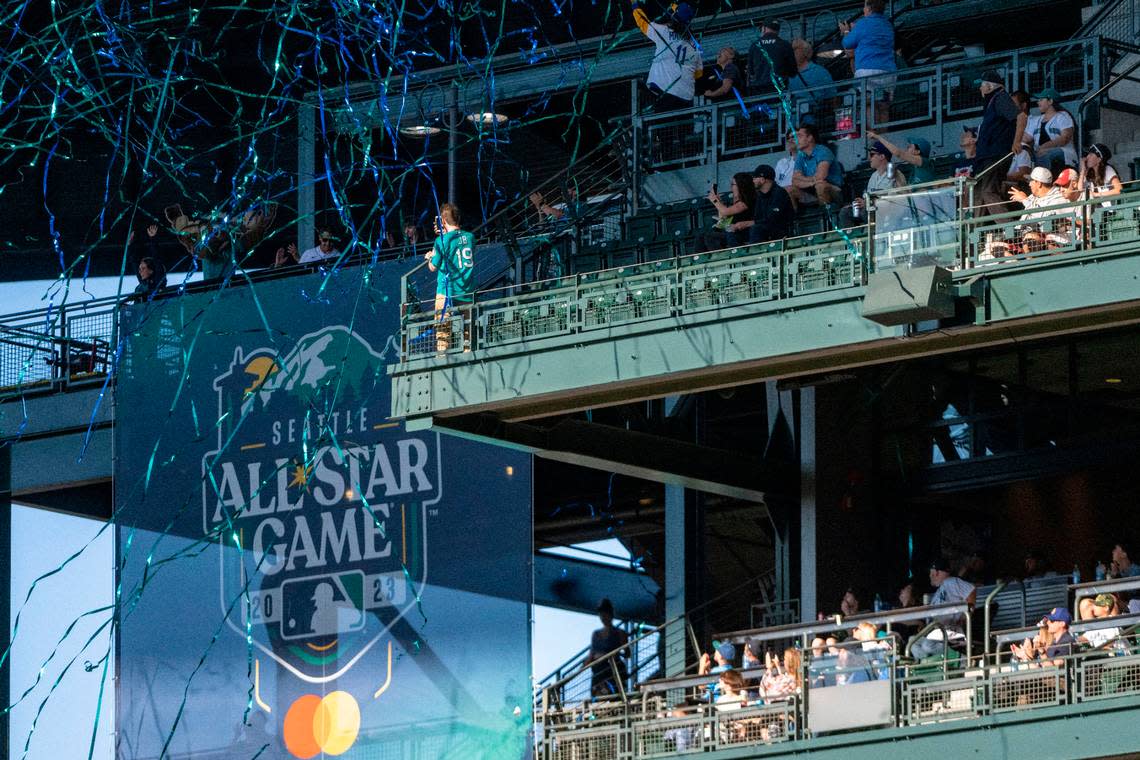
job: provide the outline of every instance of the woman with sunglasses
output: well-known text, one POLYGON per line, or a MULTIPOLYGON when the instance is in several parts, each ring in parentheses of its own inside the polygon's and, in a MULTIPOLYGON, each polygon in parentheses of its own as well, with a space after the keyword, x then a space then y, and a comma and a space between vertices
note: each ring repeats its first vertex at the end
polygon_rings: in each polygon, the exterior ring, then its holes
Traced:
POLYGON ((1119 195, 1122 190, 1122 182, 1114 167, 1108 163, 1112 155, 1110 149, 1102 143, 1094 143, 1086 148, 1085 153, 1080 165, 1079 187, 1088 191, 1089 197, 1097 197, 1119 195))

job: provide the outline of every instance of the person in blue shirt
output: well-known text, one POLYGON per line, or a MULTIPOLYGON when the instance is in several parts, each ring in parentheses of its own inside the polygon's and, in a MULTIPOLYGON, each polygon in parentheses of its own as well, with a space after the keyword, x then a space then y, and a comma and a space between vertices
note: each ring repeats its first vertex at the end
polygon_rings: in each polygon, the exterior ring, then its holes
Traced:
POLYGON ((796 157, 792 180, 792 184, 788 189, 789 194, 798 207, 815 202, 831 205, 840 202, 842 195, 843 173, 834 153, 825 145, 818 144, 818 130, 813 124, 804 124, 798 128, 796 134, 799 150, 796 157))
POLYGON ((799 94, 815 103, 829 101, 835 97, 836 93, 833 77, 826 69, 813 61, 814 52, 810 43, 803 39, 795 39, 792 44, 797 66, 797 74, 789 80, 789 91, 799 94))
POLYGON ((854 78, 876 77, 874 97, 876 121, 881 122, 888 121, 890 104, 893 93, 894 75, 897 70, 895 51, 895 31, 892 23, 884 14, 885 0, 866 0, 863 10, 863 17, 854 23, 840 22, 839 29, 843 36, 842 47, 854 56, 854 78))

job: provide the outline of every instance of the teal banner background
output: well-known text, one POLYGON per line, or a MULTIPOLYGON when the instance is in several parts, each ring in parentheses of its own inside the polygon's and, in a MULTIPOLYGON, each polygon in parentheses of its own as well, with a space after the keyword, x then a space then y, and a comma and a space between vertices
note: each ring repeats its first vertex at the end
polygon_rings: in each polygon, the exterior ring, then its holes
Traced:
POLYGON ((530 634, 532 530, 530 456, 515 451, 431 433, 410 433, 388 420, 390 383, 384 367, 398 358, 399 276, 408 264, 390 263, 332 273, 298 276, 129 307, 116 391, 115 474, 118 533, 118 757, 271 758, 520 758, 528 756, 531 711, 530 634))

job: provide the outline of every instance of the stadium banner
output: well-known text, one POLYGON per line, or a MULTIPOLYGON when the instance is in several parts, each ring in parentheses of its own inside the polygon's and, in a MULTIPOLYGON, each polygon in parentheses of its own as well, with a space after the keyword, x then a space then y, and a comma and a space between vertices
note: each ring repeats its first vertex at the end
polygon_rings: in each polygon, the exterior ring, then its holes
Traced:
POLYGON ((328 273, 315 273, 133 305, 123 311, 124 338, 115 393, 115 490, 118 532, 117 749, 118 758, 521 758, 527 756, 531 721, 530 629, 532 532, 530 455, 432 432, 410 433, 389 418, 391 385, 385 366, 398 358, 400 277, 410 264, 392 262, 328 273))

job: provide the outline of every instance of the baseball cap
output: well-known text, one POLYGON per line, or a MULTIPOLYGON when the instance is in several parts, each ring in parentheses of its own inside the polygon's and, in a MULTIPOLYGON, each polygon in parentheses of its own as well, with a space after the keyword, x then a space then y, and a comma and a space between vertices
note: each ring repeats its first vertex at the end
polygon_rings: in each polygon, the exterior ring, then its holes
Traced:
POLYGON ((330 230, 324 229, 319 232, 318 238, 320 241, 337 242, 338 240, 332 233, 330 230))
POLYGON ((685 2, 681 2, 672 7, 671 12, 672 17, 681 24, 689 24, 696 17, 696 11, 694 7, 685 2))
POLYGON ((1047 621, 1052 622, 1064 622, 1068 624, 1072 622, 1071 614, 1065 607, 1054 607, 1042 620, 1043 623, 1047 621))
POLYGON ((774 168, 766 164, 759 164, 753 172, 754 177, 760 178, 764 178, 775 181, 775 173, 774 168))
POLYGON ((1071 168, 1066 168, 1060 172, 1054 184, 1067 187, 1077 180, 1078 176, 1077 172, 1071 168))
POLYGON ((984 82, 1001 85, 1004 85, 1004 78, 1000 73, 995 70, 986 70, 977 78, 973 82, 974 86, 978 86, 984 82))
POLYGON ((951 572, 951 568, 949 562, 945 559, 941 557, 937 557, 931 562, 930 569, 932 570, 944 572, 951 572))
POLYGON ((923 158, 929 158, 931 151, 931 145, 929 141, 922 137, 912 135, 906 137, 907 143, 915 145, 918 149, 920 154, 923 158))
POLYGON ((891 157, 891 152, 881 141, 876 141, 869 147, 869 153, 877 153, 886 157, 891 157))
POLYGON ((763 643, 759 638, 749 640, 746 645, 753 657, 758 659, 763 651, 763 643))
POLYGON ((731 642, 723 642, 716 647, 716 652, 724 659, 728 661, 734 660, 736 652, 735 647, 731 642))
POLYGON ((1106 608, 1111 608, 1114 603, 1114 599, 1111 594, 1103 593, 1097 595, 1092 602, 1094 606, 1106 608))
POLYGON ((1054 101, 1060 100, 1060 96, 1056 89, 1049 87, 1042 90, 1038 93, 1031 96, 1035 99, 1048 99, 1054 101))
POLYGON ((1038 166, 1033 169, 1030 174, 1030 179, 1046 184, 1052 184, 1054 179, 1050 170, 1044 167, 1038 166))
POLYGON ((778 33, 781 28, 781 24, 779 20, 775 19, 766 19, 761 22, 761 28, 769 28, 778 33))

